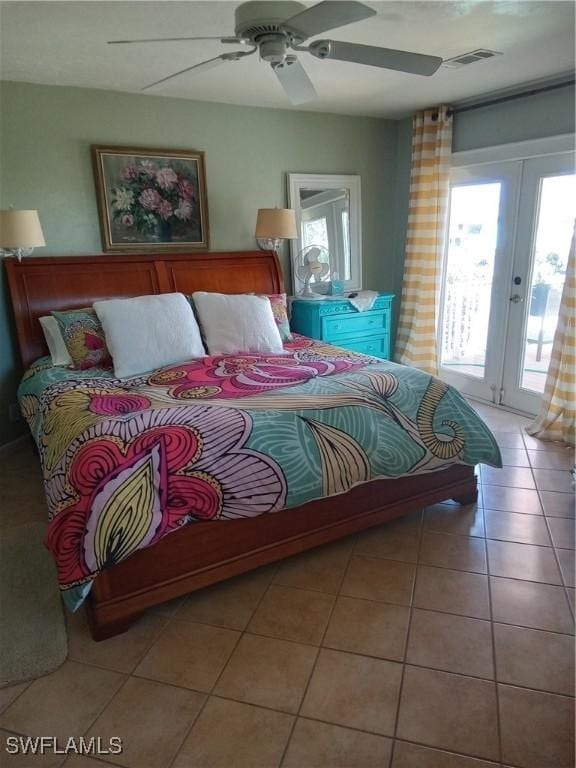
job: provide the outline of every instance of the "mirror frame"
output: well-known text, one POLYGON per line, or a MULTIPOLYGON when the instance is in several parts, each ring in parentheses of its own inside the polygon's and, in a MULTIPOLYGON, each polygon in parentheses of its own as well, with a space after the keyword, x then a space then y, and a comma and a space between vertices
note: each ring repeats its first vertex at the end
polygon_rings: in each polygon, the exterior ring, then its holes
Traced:
MULTIPOLYGON (((289 205, 295 212, 298 233, 301 233, 301 218, 300 189, 344 189, 348 191, 350 208, 349 213, 349 225, 350 247, 351 279, 343 283, 345 292, 362 289, 362 254, 361 231, 361 175, 315 174, 287 173, 289 205)), ((292 290, 296 297, 296 287, 295 270, 299 253, 302 247, 300 237, 290 241, 292 290)), ((317 290, 319 284, 312 284, 312 290, 323 295, 329 293, 330 281, 322 284, 323 290, 317 290)))

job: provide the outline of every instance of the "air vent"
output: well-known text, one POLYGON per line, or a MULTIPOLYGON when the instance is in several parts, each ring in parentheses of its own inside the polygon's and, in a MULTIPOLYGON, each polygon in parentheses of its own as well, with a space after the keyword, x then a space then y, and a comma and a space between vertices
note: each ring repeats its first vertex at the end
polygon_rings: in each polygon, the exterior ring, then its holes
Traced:
POLYGON ((480 49, 462 54, 446 60, 443 62, 442 67, 449 68, 459 68, 473 63, 479 61, 502 55, 502 53, 486 49, 480 49))

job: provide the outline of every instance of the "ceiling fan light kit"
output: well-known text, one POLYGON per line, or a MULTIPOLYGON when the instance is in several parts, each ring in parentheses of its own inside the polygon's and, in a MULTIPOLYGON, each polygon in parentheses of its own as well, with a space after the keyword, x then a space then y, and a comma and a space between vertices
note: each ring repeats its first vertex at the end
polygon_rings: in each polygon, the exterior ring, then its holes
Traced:
POLYGON ((226 62, 235 62, 258 51, 261 60, 270 64, 286 94, 293 104, 302 104, 316 99, 316 91, 301 62, 291 51, 307 53, 321 60, 334 60, 427 76, 434 74, 443 62, 439 57, 347 42, 328 40, 315 40, 307 46, 303 45, 310 37, 372 17, 377 12, 360 2, 343 0, 325 0, 311 7, 289 0, 252 0, 238 6, 235 11, 235 36, 209 37, 192 37, 140 40, 109 41, 113 44, 120 44, 215 40, 225 44, 233 43, 253 47, 249 49, 225 53, 171 74, 145 86, 143 90, 157 86, 185 73, 200 72, 226 62))

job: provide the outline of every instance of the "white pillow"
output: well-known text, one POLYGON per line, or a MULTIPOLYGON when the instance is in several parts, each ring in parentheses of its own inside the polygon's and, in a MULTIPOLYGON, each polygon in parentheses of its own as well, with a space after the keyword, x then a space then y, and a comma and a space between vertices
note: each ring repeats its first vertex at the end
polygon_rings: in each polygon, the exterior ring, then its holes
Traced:
POLYGON ((167 365, 176 364, 205 356, 200 331, 189 302, 182 293, 174 293, 139 297, 128 299, 115 299, 95 302, 93 307, 103 327, 107 345, 113 360, 115 375, 120 379, 147 372, 167 365))
POLYGON ((68 365, 72 364, 72 360, 69 354, 56 318, 52 316, 44 316, 39 319, 52 360, 53 366, 68 365))
POLYGON ((282 339, 274 318, 270 301, 267 297, 252 295, 231 295, 203 292, 194 292, 193 298, 208 349, 209 354, 234 354, 247 352, 268 353, 283 353, 282 339))

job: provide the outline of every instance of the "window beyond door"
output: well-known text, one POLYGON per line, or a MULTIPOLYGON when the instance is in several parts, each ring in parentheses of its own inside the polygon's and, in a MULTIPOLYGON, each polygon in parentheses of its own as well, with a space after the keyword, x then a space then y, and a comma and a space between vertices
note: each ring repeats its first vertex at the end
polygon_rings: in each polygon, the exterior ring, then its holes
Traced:
POLYGON ((465 184, 452 187, 450 196, 449 231, 445 272, 444 304, 441 355, 441 366, 478 378, 484 378, 493 280, 497 242, 501 182, 465 184))
POLYGON ((576 199, 576 175, 566 174, 544 177, 540 181, 539 200, 530 283, 528 294, 529 304, 524 339, 521 388, 543 394, 558 316, 574 222, 576 199))

